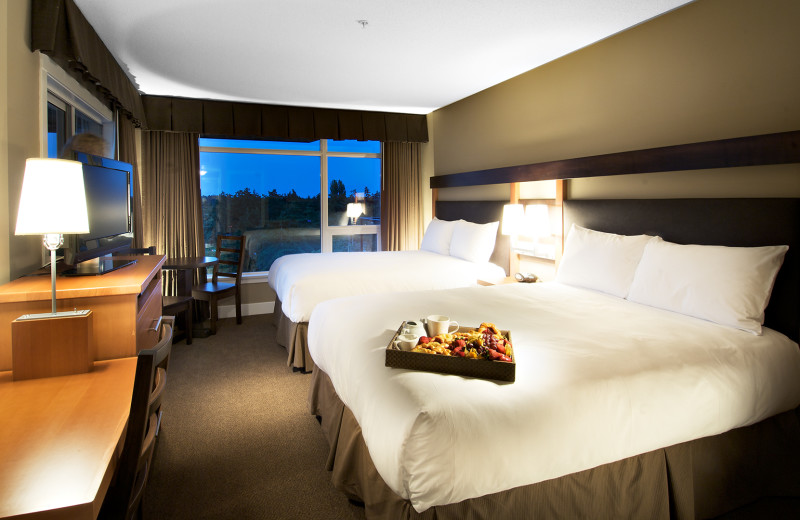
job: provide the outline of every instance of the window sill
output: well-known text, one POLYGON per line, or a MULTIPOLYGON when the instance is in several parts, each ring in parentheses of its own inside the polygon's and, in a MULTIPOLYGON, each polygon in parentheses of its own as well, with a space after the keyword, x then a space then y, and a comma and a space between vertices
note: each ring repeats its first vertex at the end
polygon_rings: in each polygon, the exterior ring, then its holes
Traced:
POLYGON ((268 270, 263 272, 248 272, 242 274, 242 284, 247 284, 268 283, 268 270))

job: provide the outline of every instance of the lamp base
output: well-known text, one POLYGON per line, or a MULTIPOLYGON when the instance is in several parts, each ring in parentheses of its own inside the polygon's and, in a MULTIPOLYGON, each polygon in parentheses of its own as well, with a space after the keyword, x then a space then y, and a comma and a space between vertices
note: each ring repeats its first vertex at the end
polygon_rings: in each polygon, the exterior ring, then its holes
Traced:
POLYGON ((90 310, 74 310, 70 311, 65 311, 31 314, 26 314, 18 317, 17 320, 22 321, 38 319, 44 319, 62 317, 68 317, 85 316, 89 314, 90 310))
POLYGON ((95 348, 93 336, 93 314, 88 310, 85 314, 77 314, 73 312, 71 316, 48 316, 42 319, 16 320, 11 323, 12 349, 12 369, 14 381, 47 377, 53 377, 89 372, 95 357, 95 348))

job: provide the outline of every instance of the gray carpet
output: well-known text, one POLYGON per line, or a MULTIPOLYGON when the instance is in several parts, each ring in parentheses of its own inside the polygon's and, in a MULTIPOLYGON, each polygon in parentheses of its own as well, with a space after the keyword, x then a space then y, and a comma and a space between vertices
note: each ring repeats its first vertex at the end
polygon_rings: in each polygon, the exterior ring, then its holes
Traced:
MULTIPOLYGON (((173 345, 165 394, 162 428, 155 451, 153 468, 143 502, 143 520, 223 519, 365 519, 364 508, 352 503, 332 486, 329 472, 324 469, 328 447, 316 419, 307 412, 306 397, 311 375, 294 372, 286 365, 287 351, 274 342, 275 331, 271 315, 247 316, 238 327, 232 319, 220 320, 216 336, 197 339, 188 347, 183 340, 173 345)), ((793 499, 765 499, 721 517, 717 520, 752 520, 766 518, 800 518, 800 501, 793 499)))
POLYGON ((324 469, 328 447, 317 420, 307 412, 306 397, 311 375, 294 372, 286 365, 287 351, 274 342, 275 331, 271 315, 246 316, 240 326, 232 319, 220 320, 216 336, 196 339, 188 346, 183 340, 173 345, 163 407, 162 429, 157 444, 152 471, 143 502, 143 519, 299 519, 364 518, 364 508, 352 503, 332 486, 329 472, 324 469))

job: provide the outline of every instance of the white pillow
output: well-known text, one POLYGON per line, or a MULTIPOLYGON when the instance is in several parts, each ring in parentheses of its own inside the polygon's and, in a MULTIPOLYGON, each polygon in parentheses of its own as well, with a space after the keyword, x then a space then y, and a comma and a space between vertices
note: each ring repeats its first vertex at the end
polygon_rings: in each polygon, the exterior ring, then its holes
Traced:
POLYGON ((556 281, 564 284, 596 290, 622 298, 626 297, 646 244, 655 237, 647 235, 628 236, 596 231, 572 224, 564 246, 564 252, 556 276, 556 281))
POLYGON ((633 281, 628 300, 676 312, 747 331, 757 335, 761 334, 764 314, 777 273, 781 266, 788 246, 738 247, 692 245, 679 245, 659 239, 649 243, 646 247, 633 281))
POLYGON ((454 228, 456 221, 450 221, 440 220, 434 217, 428 226, 424 235, 420 246, 420 250, 425 250, 444 255, 449 255, 450 251, 450 246, 454 228))
POLYGON ((485 224, 480 224, 459 220, 455 224, 450 245, 450 255, 456 257, 475 263, 484 263, 489 261, 494 249, 499 223, 498 221, 485 224))

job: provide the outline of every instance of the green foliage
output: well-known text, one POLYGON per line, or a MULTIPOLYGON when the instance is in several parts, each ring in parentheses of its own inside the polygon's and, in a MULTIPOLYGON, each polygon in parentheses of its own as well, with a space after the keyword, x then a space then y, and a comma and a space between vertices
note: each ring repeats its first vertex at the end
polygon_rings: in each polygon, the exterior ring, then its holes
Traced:
MULTIPOLYGON (((274 189, 263 195, 246 188, 233 194, 224 193, 203 197, 202 215, 205 244, 215 244, 217 233, 240 235, 252 230, 274 230, 278 232, 270 242, 258 244, 259 251, 248 251, 252 261, 259 265, 249 265, 247 270, 267 270, 275 258, 284 254, 306 252, 309 247, 319 252, 319 238, 310 240, 291 237, 292 230, 305 229, 320 229, 320 195, 301 197, 293 190, 281 195, 274 189)), ((355 200, 349 196, 342 180, 333 179, 329 188, 329 212, 346 212, 347 203, 355 200)), ((370 220, 379 219, 380 192, 373 194, 365 187, 363 200, 370 220)), ((352 190, 353 197, 357 190, 352 190)))

